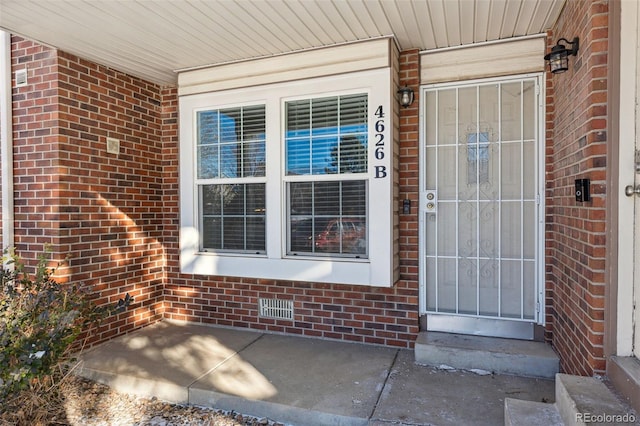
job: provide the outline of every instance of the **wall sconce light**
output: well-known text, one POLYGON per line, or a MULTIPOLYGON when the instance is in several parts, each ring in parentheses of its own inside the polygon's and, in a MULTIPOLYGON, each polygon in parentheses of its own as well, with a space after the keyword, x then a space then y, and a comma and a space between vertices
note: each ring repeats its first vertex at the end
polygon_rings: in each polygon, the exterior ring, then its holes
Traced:
POLYGON ((577 54, 579 47, 579 38, 575 37, 571 42, 564 38, 560 38, 550 52, 543 57, 549 62, 550 71, 555 74, 562 73, 568 70, 568 56, 577 54), (561 43, 563 41, 571 45, 571 49, 567 49, 565 45, 561 43))
POLYGON ((398 100, 401 106, 406 108, 408 107, 413 103, 414 99, 414 90, 406 86, 397 91, 398 100))

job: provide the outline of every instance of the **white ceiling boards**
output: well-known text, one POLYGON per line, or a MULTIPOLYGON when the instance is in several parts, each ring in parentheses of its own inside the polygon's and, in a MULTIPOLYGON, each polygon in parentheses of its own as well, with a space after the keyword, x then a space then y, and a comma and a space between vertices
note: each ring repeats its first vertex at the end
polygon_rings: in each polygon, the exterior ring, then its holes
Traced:
POLYGON ((105 0, 0 0, 0 28, 33 39, 98 63, 162 84, 175 84, 177 80, 175 70, 219 64, 393 35, 401 50, 416 48, 421 51, 543 33, 553 24, 564 4, 564 0, 315 0, 152 0, 109 1, 105 0))

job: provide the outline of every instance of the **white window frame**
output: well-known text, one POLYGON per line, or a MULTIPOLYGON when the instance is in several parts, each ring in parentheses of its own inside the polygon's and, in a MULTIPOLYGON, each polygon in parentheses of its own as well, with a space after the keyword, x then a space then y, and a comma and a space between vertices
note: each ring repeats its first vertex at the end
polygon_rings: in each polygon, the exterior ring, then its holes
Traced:
MULTIPOLYGON (((196 209, 198 213, 198 226, 200 229, 201 212, 197 210, 201 208, 201 197, 200 188, 209 185, 237 185, 260 184, 266 184, 266 176, 249 176, 227 177, 218 176, 211 178, 200 178, 197 176, 198 164, 198 145, 197 141, 198 129, 198 113, 210 111, 219 111, 219 109, 216 110, 209 108, 194 110, 194 124, 195 128, 194 149, 194 170, 197 202, 196 209)), ((203 246, 203 236, 200 234, 200 251, 207 252, 212 251, 222 253, 236 253, 244 255, 252 251, 205 248, 203 246)), ((265 106, 259 102, 255 104, 245 104, 239 106, 243 107, 265 106)), ((245 216, 245 219, 251 216, 245 216)), ((262 252, 265 250, 258 250, 262 252)))
MULTIPOLYGON (((285 214, 283 218, 283 224, 285 233, 285 237, 283 249, 283 256, 295 256, 287 250, 288 242, 288 232, 290 213, 289 215, 288 185, 294 183, 342 182, 353 181, 365 181, 365 188, 367 200, 369 199, 368 173, 347 173, 323 174, 287 175, 284 169, 286 165, 286 130, 287 126, 286 117, 286 103, 303 100, 311 100, 329 97, 336 97, 363 94, 367 95, 369 100, 370 96, 369 91, 355 90, 352 91, 332 92, 318 96, 298 96, 282 99, 281 107, 282 129, 281 139, 283 144, 282 149, 283 186, 283 192, 285 214)), ((309 253, 299 252, 294 255, 297 257, 331 257, 332 253, 309 253)), ((355 260, 356 255, 343 254, 343 255, 336 254, 332 257, 336 257, 355 260)), ((368 252, 357 256, 357 258, 364 259, 368 257, 368 252)), ((367 209, 367 232, 369 227, 368 219, 370 215, 369 207, 367 209)), ((369 147, 371 140, 369 137, 367 145, 369 147)), ((369 244, 369 239, 367 234, 367 247, 369 244)), ((370 103, 367 108, 370 110, 370 103)), ((369 160, 367 166, 369 170, 369 160)))
POLYGON ((388 287, 393 285, 394 277, 393 254, 393 203, 394 113, 392 80, 390 67, 366 71, 260 86, 181 96, 179 100, 180 121, 180 266, 183 273, 210 275, 365 285, 388 287), (286 100, 350 94, 368 93, 368 173, 362 175, 368 182, 368 259, 345 257, 287 256, 287 213, 284 132, 284 105, 286 100), (266 104, 266 253, 258 255, 239 253, 217 253, 200 251, 198 200, 196 180, 196 112, 206 109, 222 109, 261 103, 266 104), (377 117, 373 115, 380 105, 384 111, 384 131, 376 131, 377 117), (375 142, 384 139, 384 158, 375 155, 375 142))

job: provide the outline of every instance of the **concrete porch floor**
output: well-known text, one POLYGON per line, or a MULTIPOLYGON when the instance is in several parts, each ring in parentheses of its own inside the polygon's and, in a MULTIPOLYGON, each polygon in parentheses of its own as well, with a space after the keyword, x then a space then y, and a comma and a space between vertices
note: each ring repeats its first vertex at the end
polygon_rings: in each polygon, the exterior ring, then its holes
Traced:
POLYGON ((414 351, 369 345, 178 323, 164 321, 90 349, 81 356, 80 375, 108 385, 119 391, 147 396, 154 396, 167 401, 213 407, 271 419, 294 426, 333 425, 499 425, 504 424, 504 398, 554 402, 554 381, 505 375, 481 375, 465 371, 446 371, 414 364, 414 351))

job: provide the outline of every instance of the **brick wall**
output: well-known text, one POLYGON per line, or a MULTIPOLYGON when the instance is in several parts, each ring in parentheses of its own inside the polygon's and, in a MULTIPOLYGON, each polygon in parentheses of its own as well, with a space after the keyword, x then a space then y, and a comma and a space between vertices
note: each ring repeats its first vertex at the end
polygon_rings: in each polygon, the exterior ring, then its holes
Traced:
POLYGON ((58 244, 57 201, 58 197, 57 154, 58 147, 57 100, 57 85, 56 76, 58 64, 55 50, 24 40, 14 37, 12 41, 12 71, 28 68, 28 86, 13 89, 14 185, 15 195, 16 247, 22 256, 33 258, 43 251, 45 243, 58 244))
POLYGON ((400 240, 401 278, 418 286, 419 255, 418 227, 419 189, 419 133, 420 77, 419 73, 420 61, 419 49, 402 52, 400 58, 400 87, 407 86, 414 90, 414 102, 411 106, 401 109, 400 120, 400 139, 399 143, 400 153, 399 161, 400 167, 400 173, 399 186, 401 203, 406 199, 410 200, 411 210, 409 214, 400 214, 400 240))
POLYGON ((605 224, 606 134, 608 5, 607 1, 584 1, 570 0, 548 38, 547 43, 549 50, 561 36, 570 40, 576 36, 580 37, 580 49, 576 57, 570 57, 569 70, 565 73, 547 77, 547 284, 548 328, 553 345, 560 354, 562 370, 568 373, 586 375, 603 374, 605 370, 603 346, 604 312, 605 224), (578 178, 591 178, 592 202, 576 203, 574 196, 574 181, 578 178))
MULTIPOLYGON (((184 275, 179 273, 178 124, 177 89, 163 88, 65 53, 14 36, 12 47, 14 69, 27 67, 29 71, 29 86, 14 89, 16 212, 16 248, 24 258, 33 260, 50 243, 54 262, 70 256, 70 262, 56 275, 59 280, 83 283, 93 291, 99 303, 113 303, 128 292, 136 299, 133 306, 101 327, 90 341, 95 343, 145 325, 164 317, 181 320, 405 347, 411 347, 418 330, 417 238, 418 148, 417 104, 400 112, 400 200, 410 198, 413 204, 411 215, 401 215, 399 225, 400 281, 391 289, 369 287, 184 275), (257 301, 259 297, 293 299, 296 313, 294 322, 258 318, 257 301), (106 137, 118 138, 121 144, 120 155, 106 152, 106 137)), ((400 84, 412 86, 418 92, 418 52, 412 51, 400 55, 400 84)))
MULTIPOLYGON (((167 131, 165 150, 165 183, 172 183, 166 187, 165 198, 166 224, 164 241, 168 259, 168 277, 164 295, 167 318, 236 327, 249 327, 254 329, 403 347, 411 347, 418 331, 417 236, 418 150, 418 111, 416 102, 413 107, 400 112, 400 199, 412 198, 413 207, 411 215, 400 215, 400 279, 393 288, 379 288, 359 286, 264 280, 227 277, 212 277, 185 275, 179 273, 178 226, 178 152, 177 127, 167 131), (293 321, 267 319, 258 316, 258 298, 283 298, 293 301, 295 316, 293 321)), ((400 55, 400 84, 412 86, 418 92, 418 51, 410 51, 400 55)), ((174 123, 178 109, 169 105, 167 100, 167 119, 174 123)))
POLYGON ((44 250, 44 244, 52 244, 53 262, 70 256, 69 263, 58 272, 57 280, 79 282, 91 289, 98 303, 113 303, 128 292, 136 299, 132 307, 103 325, 93 337, 93 341, 99 341, 158 320, 162 315, 162 288, 164 277, 164 250, 160 241, 164 227, 163 178, 163 112, 161 87, 15 36, 12 43, 12 69, 28 68, 28 85, 13 91, 15 172, 16 250, 27 259, 33 259, 44 250), (107 154, 106 136, 120 139, 120 154, 107 154))

